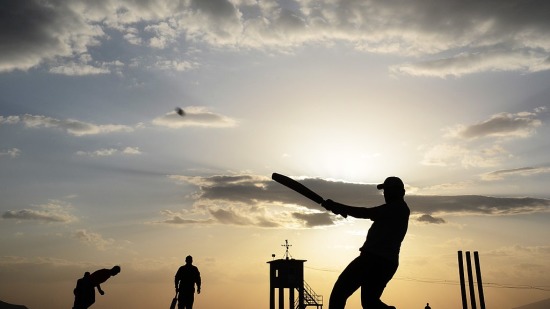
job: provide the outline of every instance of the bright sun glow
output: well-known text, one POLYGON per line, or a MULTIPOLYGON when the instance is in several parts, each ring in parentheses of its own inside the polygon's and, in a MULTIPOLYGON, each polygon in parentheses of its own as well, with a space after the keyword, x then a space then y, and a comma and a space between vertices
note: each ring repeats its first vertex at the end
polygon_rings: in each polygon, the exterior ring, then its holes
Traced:
POLYGON ((357 180, 364 180, 368 175, 377 174, 378 172, 376 161, 380 155, 376 153, 372 154, 367 154, 351 151, 338 149, 330 152, 318 155, 317 159, 319 167, 322 168, 325 174, 332 178, 352 181, 357 180))
POLYGON ((322 147, 314 147, 313 150, 310 144, 307 147, 301 146, 294 151, 299 154, 291 159, 301 162, 300 168, 307 168, 304 172, 308 174, 322 177, 355 182, 369 182, 384 176, 385 161, 380 153, 373 149, 367 149, 358 144, 356 140, 349 138, 346 140, 336 139, 319 140, 315 145, 322 145, 322 147))

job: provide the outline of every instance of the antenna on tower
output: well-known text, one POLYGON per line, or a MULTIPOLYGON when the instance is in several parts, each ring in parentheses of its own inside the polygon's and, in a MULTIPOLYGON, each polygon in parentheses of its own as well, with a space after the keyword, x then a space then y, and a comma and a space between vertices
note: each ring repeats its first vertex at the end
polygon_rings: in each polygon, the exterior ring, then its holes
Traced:
POLYGON ((293 246, 289 244, 287 239, 286 241, 285 239, 285 243, 284 245, 280 245, 286 248, 286 251, 284 256, 287 261, 288 259, 292 257, 291 256, 289 252, 289 247, 293 246))

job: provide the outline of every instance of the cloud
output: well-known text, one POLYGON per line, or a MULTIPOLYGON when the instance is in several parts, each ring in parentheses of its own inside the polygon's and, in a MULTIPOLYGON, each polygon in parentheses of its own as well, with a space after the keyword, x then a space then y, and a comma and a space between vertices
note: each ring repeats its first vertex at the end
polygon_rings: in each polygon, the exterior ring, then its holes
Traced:
POLYGON ((538 113, 525 112, 515 114, 507 113, 501 113, 491 116, 488 120, 468 126, 460 125, 454 128, 450 129, 450 136, 466 139, 473 139, 487 137, 495 137, 499 138, 503 137, 516 138, 528 137, 534 133, 536 128, 542 125, 541 120, 535 118, 538 113))
POLYGON ((227 209, 213 209, 209 211, 215 219, 219 222, 223 224, 244 225, 253 225, 251 219, 246 216, 240 215, 232 209, 225 210, 227 209))
POLYGON ((99 39, 105 35, 102 28, 92 20, 88 20, 84 10, 75 10, 80 7, 86 9, 79 5, 72 6, 70 1, 53 1, 47 2, 35 0, 22 0, 4 3, 0 15, 0 35, 2 39, 0 43, 0 72, 9 72, 15 70, 27 70, 37 66, 46 61, 61 57, 71 58, 76 54, 80 54, 87 51, 89 47, 97 44, 99 39))
POLYGON ((506 49, 492 50, 490 49, 478 51, 467 54, 459 54, 450 58, 432 60, 402 65, 396 65, 389 68, 393 73, 406 74, 416 76, 428 76, 445 78, 451 76, 458 77, 469 74, 491 71, 506 71, 535 72, 550 69, 550 64, 546 63, 548 52, 530 51, 522 50, 517 52, 511 48, 511 50, 506 49))
POLYGON ((181 60, 180 61, 176 60, 168 60, 164 59, 166 60, 158 60, 153 66, 161 70, 166 70, 177 71, 181 72, 196 69, 199 65, 199 64, 193 61, 181 60))
MULTIPOLYGON (((285 226, 285 222, 276 222, 275 218, 266 214, 265 208, 246 205, 241 205, 233 204, 224 208, 215 203, 207 203, 192 211, 173 212, 166 209, 160 213, 169 218, 164 220, 153 222, 158 223, 174 225, 213 225, 218 224, 240 226, 252 226, 266 228, 272 228, 285 226)), ((291 222, 286 222, 288 226, 291 222)))
POLYGON ((198 187, 198 191, 192 194, 195 208, 191 211, 173 212, 168 210, 161 213, 169 218, 156 223, 183 224, 223 224, 239 226, 253 226, 265 228, 275 228, 279 227, 292 228, 300 228, 332 225, 341 220, 333 215, 325 212, 319 205, 289 191, 284 187, 263 176, 243 174, 245 175, 221 175, 206 177, 175 175, 169 177, 176 182, 198 187))
POLYGON ((0 114, 0 124, 7 124, 11 125, 16 124, 20 122, 20 117, 18 116, 6 116, 8 117, 2 116, 0 114))
POLYGON ((501 145, 492 145, 487 148, 477 149, 466 145, 447 143, 436 145, 426 151, 421 164, 432 166, 451 167, 462 167, 466 168, 475 167, 490 167, 497 166, 507 158, 509 154, 501 145))
MULTIPOLYGON (((218 175, 206 177, 194 176, 175 175, 169 176, 172 180, 196 186, 200 190, 193 196, 198 199, 230 201, 234 203, 240 203, 250 205, 255 205, 260 202, 271 203, 281 203, 291 205, 298 205, 316 211, 324 210, 321 206, 265 176, 242 174, 237 174, 233 175, 218 175)), ((374 185, 371 187, 365 187, 359 184, 326 181, 319 179, 304 178, 300 181, 308 187, 315 191, 324 192, 328 195, 337 193, 357 195, 367 198, 380 198, 381 196, 379 192, 374 185)), ((359 202, 359 200, 353 200, 350 202, 359 202)))
MULTIPOLYGON (((476 186, 475 182, 471 180, 467 181, 452 182, 444 183, 440 183, 420 188, 415 188, 414 194, 423 195, 446 195, 451 194, 454 192, 463 192, 467 190, 473 186, 476 186)), ((412 191, 407 190, 411 193, 412 191)))
MULTIPOLYGON (((175 175, 169 176, 172 180, 194 186, 198 189, 192 196, 195 207, 193 211, 177 213, 167 211, 162 214, 170 218, 160 223, 183 224, 228 224, 240 226, 253 226, 298 228, 333 225, 339 223, 340 218, 327 212, 319 205, 264 176, 238 174, 236 175, 222 175, 206 177, 175 175)), ((413 215, 419 215, 420 222, 441 224, 447 222, 440 216, 487 215, 509 215, 546 212, 550 212, 550 200, 525 197, 495 197, 476 195, 441 196, 433 195, 407 195, 406 199, 413 215)), ((384 200, 374 184, 351 183, 313 178, 302 178, 300 182, 323 196, 352 206, 371 207, 383 204, 384 200)))
POLYGON ((156 125, 172 128, 194 127, 206 127, 221 128, 234 127, 237 125, 237 121, 229 117, 209 111, 208 109, 204 107, 191 106, 184 108, 185 114, 184 116, 180 116, 174 111, 170 112, 163 116, 153 119, 152 123, 156 125))
POLYGON ((48 223, 70 223, 79 220, 68 211, 73 207, 70 205, 57 200, 53 200, 46 204, 39 205, 31 209, 9 210, 2 214, 2 219, 12 219, 20 221, 36 221, 48 223))
POLYGON ((153 37, 149 41, 149 46, 154 48, 163 49, 176 42, 177 36, 178 36, 177 25, 173 19, 169 19, 168 21, 163 21, 157 24, 149 25, 144 28, 144 31, 153 34, 153 37))
MULTIPOLYGON (((0 158, 3 157, 15 158, 19 156, 21 153, 20 149, 16 148, 11 148, 13 149, 4 150, 0 150, 0 158)), ((1 124, 1 120, 0 122, 1 124)))
POLYGON ((494 171, 487 173, 481 175, 481 179, 488 181, 501 180, 508 177, 520 176, 524 177, 533 175, 546 173, 550 173, 550 167, 524 167, 520 168, 501 170, 494 171))
POLYGON ((317 213, 299 213, 297 212, 292 215, 297 219, 304 221, 306 227, 327 226, 333 225, 334 223, 332 216, 327 212, 317 213))
MULTIPOLYGON (((546 13, 550 5, 545 0, 526 3, 509 0, 470 2, 457 0, 431 1, 414 0, 401 2, 328 0, 310 1, 289 1, 171 0, 148 1, 110 0, 95 2, 80 0, 60 0, 47 2, 35 0, 21 0, 7 3, 0 14, 0 45, 0 72, 29 69, 44 65, 52 72, 71 75, 102 74, 110 71, 99 58, 84 62, 79 61, 80 56, 104 49, 114 37, 110 34, 119 34, 129 46, 140 45, 144 60, 153 49, 177 53, 184 48, 191 46, 216 50, 251 50, 284 52, 306 45, 330 46, 336 43, 343 43, 365 52, 397 55, 412 60, 390 68, 394 73, 418 76, 458 76, 487 71, 509 71, 534 72, 550 69, 548 35, 550 26, 546 13)), ((111 59, 125 62, 130 59, 111 59)))
POLYGON ((232 45, 236 43, 242 32, 244 27, 242 18, 242 14, 234 4, 229 1, 223 0, 191 0, 188 7, 183 8, 180 20, 183 29, 192 40, 204 41, 212 45, 232 45))
POLYGON ((106 74, 112 72, 108 68, 100 67, 96 67, 88 64, 76 63, 68 63, 58 66, 52 67, 48 70, 51 73, 70 76, 81 76, 102 74, 106 74))
POLYGON ((119 155, 138 155, 142 154, 138 147, 126 147, 122 149, 108 148, 110 149, 101 149, 93 151, 86 152, 84 151, 78 151, 76 154, 78 155, 94 157, 101 157, 119 155))
POLYGON ((442 218, 433 217, 433 216, 426 214, 424 214, 417 218, 416 221, 432 224, 443 224, 447 222, 442 218))
POLYGON ((94 124, 72 119, 61 120, 45 116, 26 114, 22 116, 12 116, 4 117, 0 116, 0 124, 14 124, 21 123, 28 128, 53 128, 62 130, 74 136, 80 136, 126 132, 131 132, 135 130, 132 127, 124 125, 117 125, 113 124, 99 125, 94 124))
POLYGON ((507 113, 499 113, 491 116, 486 120, 473 124, 460 124, 444 129, 447 133, 443 136, 447 141, 430 147, 424 152, 424 156, 421 163, 425 165, 448 167, 462 167, 466 168, 475 167, 493 167, 498 165, 513 156, 502 146, 502 142, 520 138, 528 138, 536 133, 536 129, 542 125, 541 115, 546 111, 546 107, 540 107, 531 112, 507 113))
POLYGON ((431 196, 411 195, 406 198, 413 213, 428 213, 442 215, 511 215, 521 214, 550 212, 550 200, 546 199, 523 197, 509 198, 511 197, 496 197, 476 195, 440 196, 431 196))
POLYGON ((110 238, 108 239, 103 238, 103 236, 97 233, 90 232, 85 229, 79 229, 74 232, 73 235, 74 238, 78 239, 78 240, 94 247, 101 251, 104 251, 111 245, 116 241, 110 238))
POLYGON ((162 223, 178 225, 186 225, 203 224, 205 225, 214 224, 216 220, 210 219, 199 220, 195 219, 186 219, 179 215, 172 215, 167 219, 156 223, 162 223))

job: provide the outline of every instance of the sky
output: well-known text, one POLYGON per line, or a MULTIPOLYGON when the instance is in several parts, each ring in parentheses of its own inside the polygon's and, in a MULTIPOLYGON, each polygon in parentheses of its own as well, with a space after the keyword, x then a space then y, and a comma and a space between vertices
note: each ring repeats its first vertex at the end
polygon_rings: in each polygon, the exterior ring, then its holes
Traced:
MULTIPOLYGON (((461 308, 457 251, 479 251, 487 308, 514 308, 550 298, 550 141, 550 1, 491 0, 487 1, 239 0, 20 0, 3 2, 0 12, 0 295, 2 301, 40 309, 69 308, 73 301, 73 287, 84 272, 121 265, 122 273, 106 282, 93 308, 166 308, 174 294, 173 277, 187 255, 192 255, 203 279, 202 293, 196 296, 195 308, 268 308, 269 300, 269 260, 283 258, 288 239, 292 258, 305 260, 305 281, 327 301, 338 274, 358 253, 372 221, 339 217, 271 180, 273 171, 296 178, 326 198, 354 206, 371 207, 385 203, 375 186, 389 176, 400 176, 405 183, 411 214, 408 233, 401 247, 400 266, 381 299, 399 308, 461 308), (174 113, 177 106, 186 111, 183 117, 174 113)), ((345 308, 361 308, 357 292, 345 308)))

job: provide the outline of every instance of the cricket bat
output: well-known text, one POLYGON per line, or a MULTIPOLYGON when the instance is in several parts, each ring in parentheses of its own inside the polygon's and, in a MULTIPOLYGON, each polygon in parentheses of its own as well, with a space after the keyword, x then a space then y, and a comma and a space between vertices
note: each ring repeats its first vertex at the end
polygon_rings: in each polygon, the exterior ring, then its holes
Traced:
POLYGON ((174 309, 176 308, 177 300, 178 302, 177 297, 177 292, 176 294, 172 300, 170 307, 170 309, 174 309))
MULTIPOLYGON (((324 202, 324 198, 323 198, 318 194, 297 181, 287 176, 277 173, 272 173, 272 179, 281 184, 297 192, 313 201, 318 204, 322 204, 324 202)), ((345 218, 348 215, 341 215, 345 218)))

